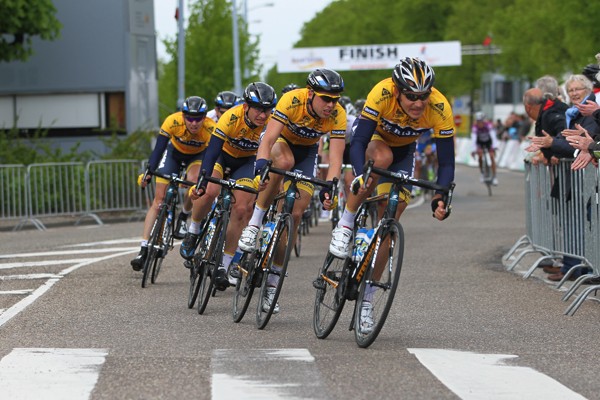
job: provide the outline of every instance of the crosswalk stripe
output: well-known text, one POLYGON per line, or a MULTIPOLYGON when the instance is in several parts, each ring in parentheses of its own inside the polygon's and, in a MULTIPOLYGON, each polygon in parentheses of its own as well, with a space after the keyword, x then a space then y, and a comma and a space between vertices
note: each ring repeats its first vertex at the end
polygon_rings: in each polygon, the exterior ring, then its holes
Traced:
POLYGON ((519 357, 515 355, 491 354, 480 354, 468 352, 439 349, 422 349, 412 348, 407 350, 416 357, 439 380, 459 397, 464 400, 484 399, 489 400, 514 399, 577 400, 581 400, 585 398, 551 378, 529 367, 506 365, 505 361, 519 357))
POLYGON ((0 360, 0 381, 2 385, 1 393, 3 398, 15 400, 38 399, 85 400, 89 398, 92 391, 97 382, 100 370, 107 354, 106 349, 15 348, 6 356, 0 360))
POLYGON ((302 398, 323 399, 327 398, 325 388, 321 385, 320 377, 314 362, 314 358, 307 349, 220 349, 213 352, 211 369, 212 373, 212 400, 233 399, 298 399, 302 398))

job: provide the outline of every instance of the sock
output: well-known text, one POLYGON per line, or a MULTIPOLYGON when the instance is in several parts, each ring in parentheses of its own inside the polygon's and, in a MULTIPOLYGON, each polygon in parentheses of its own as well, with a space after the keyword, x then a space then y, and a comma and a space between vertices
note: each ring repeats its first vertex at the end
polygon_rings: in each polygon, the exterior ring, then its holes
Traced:
MULTIPOLYGON (((273 274, 269 274, 268 279, 268 283, 267 281, 268 286, 276 287, 278 285, 279 279, 280 278, 279 275, 273 274)), ((274 264, 273 263, 272 269, 279 272, 281 271, 281 267, 274 264)))
POLYGON ((266 209, 264 210, 260 208, 256 203, 254 209, 250 222, 249 220, 248 226, 249 225, 258 226, 258 227, 262 226, 262 224, 263 218, 267 210, 266 209))
POLYGON ((355 216, 356 216, 356 212, 351 212, 346 208, 345 208, 341 218, 340 219, 337 225, 338 227, 342 227, 342 226, 346 227, 350 229, 353 229, 355 216))
POLYGON ((141 245, 141 247, 148 247, 148 241, 146 240, 142 240, 141 245))
POLYGON ((370 285, 372 284, 367 284, 367 286, 365 289, 365 291, 364 300, 372 303, 374 295, 375 291, 376 293, 377 287, 375 286, 370 285))
POLYGON ((233 254, 225 253, 223 254, 222 263, 220 267, 221 270, 223 268, 227 270, 229 267, 231 263, 233 256, 233 254))
POLYGON ((199 234, 200 232, 200 222, 197 222, 192 220, 192 221, 187 231, 193 234, 199 234))

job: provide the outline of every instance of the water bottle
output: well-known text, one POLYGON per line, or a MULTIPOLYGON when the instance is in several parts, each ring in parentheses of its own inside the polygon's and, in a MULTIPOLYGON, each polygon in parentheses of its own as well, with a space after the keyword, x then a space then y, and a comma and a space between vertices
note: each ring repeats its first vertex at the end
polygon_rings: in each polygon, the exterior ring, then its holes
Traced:
POLYGON ((173 212, 170 208, 168 211, 167 218, 167 225, 170 226, 171 226, 173 219, 173 212))
POLYGON ((266 223, 265 224, 262 231, 262 233, 261 252, 265 252, 267 248, 267 246, 273 234, 275 227, 275 222, 270 221, 266 223))
POLYGON ((374 229, 358 228, 355 238, 355 244, 353 249, 352 258, 354 262, 358 263, 362 260, 373 237, 374 229))
POLYGON ((216 218, 212 218, 210 222, 208 228, 206 238, 206 242, 205 240, 206 246, 210 245, 210 243, 214 234, 216 227, 216 218))

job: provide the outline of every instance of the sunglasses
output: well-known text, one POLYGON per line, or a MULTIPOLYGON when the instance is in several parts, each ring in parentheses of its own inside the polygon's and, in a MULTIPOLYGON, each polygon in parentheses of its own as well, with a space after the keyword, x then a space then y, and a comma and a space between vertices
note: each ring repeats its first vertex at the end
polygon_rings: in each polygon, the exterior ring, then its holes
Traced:
POLYGON ((187 121, 192 122, 198 122, 202 121, 205 117, 206 116, 201 116, 197 117, 187 116, 186 114, 185 118, 187 121))
POLYGON ((322 94, 315 92, 315 94, 319 97, 326 103, 336 103, 339 101, 339 97, 334 97, 322 94))
POLYGON ((420 93, 420 94, 409 92, 402 92, 402 93, 408 100, 413 102, 418 101, 424 101, 428 99, 431 93, 431 92, 420 93))
POLYGON ((251 107, 252 108, 256 110, 260 113, 264 113, 268 115, 272 113, 273 108, 251 107))

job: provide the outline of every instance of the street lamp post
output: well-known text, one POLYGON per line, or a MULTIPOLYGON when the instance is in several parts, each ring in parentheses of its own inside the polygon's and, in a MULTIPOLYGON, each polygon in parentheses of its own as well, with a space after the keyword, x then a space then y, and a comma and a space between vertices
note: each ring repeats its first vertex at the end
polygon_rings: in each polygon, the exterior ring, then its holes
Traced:
POLYGON ((185 82, 185 41, 184 18, 184 0, 179 0, 178 7, 178 76, 178 109, 182 106, 184 100, 185 92, 184 86, 185 82))

